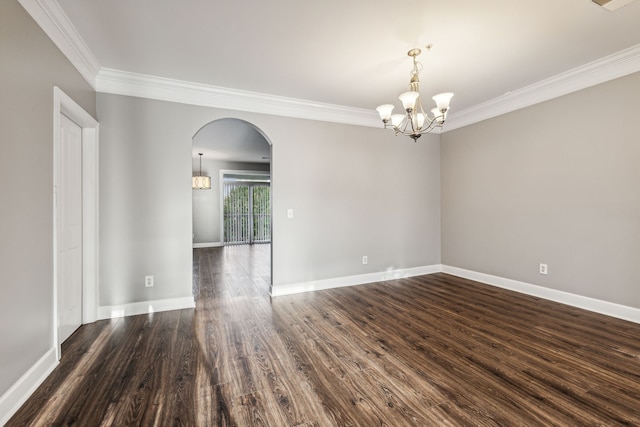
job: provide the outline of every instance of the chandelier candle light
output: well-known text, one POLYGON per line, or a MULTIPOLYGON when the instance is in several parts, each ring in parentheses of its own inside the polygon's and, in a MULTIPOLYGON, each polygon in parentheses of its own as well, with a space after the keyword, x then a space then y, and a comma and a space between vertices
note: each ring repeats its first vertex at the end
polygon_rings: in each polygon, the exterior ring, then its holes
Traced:
MULTIPOLYGON (((431 110, 433 117, 429 117, 424 111, 420 101, 419 86, 419 73, 422 66, 415 58, 422 53, 420 49, 416 48, 408 51, 408 56, 413 57, 413 68, 410 75, 409 91, 404 93, 399 96, 406 114, 391 114, 394 106, 390 104, 381 105, 376 108, 384 125, 385 129, 390 127, 395 131, 396 135, 400 133, 410 137, 415 141, 422 135, 428 133, 437 128, 442 128, 449 110, 449 103, 454 94, 452 93, 442 93, 432 97, 437 106, 431 110)), ((428 50, 432 46, 427 46, 428 50)))
POLYGON ((203 153, 198 153, 200 157, 200 171, 198 176, 192 176, 192 189, 211 189, 211 178, 208 176, 202 176, 202 157, 203 153))

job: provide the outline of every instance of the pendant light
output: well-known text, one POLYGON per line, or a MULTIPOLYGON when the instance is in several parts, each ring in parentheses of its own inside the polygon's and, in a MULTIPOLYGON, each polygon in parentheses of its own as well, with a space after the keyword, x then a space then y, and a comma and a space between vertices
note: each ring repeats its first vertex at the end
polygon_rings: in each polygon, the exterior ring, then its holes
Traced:
MULTIPOLYGON (((413 60, 413 67, 409 87, 409 91, 400 95, 399 98, 403 105, 403 114, 391 114, 394 107, 391 103, 376 107, 385 129, 390 128, 394 130, 396 134, 401 134, 411 137, 415 142, 422 135, 430 132, 435 129, 442 128, 450 108, 449 104, 454 93, 442 93, 432 97, 436 104, 436 108, 431 109, 431 118, 423 109, 420 100, 419 85, 420 87, 419 74, 421 69, 421 65, 416 59, 421 53, 420 49, 415 48, 410 50, 408 54, 413 60)), ((426 49, 431 50, 431 44, 426 49)))
POLYGON ((192 189, 199 189, 197 190, 206 189, 211 189, 211 178, 208 176, 202 176, 202 157, 203 153, 198 153, 200 157, 200 170, 198 175, 192 177, 192 189))

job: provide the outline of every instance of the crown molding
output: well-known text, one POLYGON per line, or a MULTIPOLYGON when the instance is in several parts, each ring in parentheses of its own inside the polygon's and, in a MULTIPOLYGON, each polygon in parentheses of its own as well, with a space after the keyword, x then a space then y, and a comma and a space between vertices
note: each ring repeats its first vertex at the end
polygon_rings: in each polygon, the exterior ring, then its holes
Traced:
POLYGON ((571 93, 640 71, 640 44, 546 79, 469 108, 451 114, 447 121, 444 133, 459 128, 520 109, 571 93))
POLYGON ((45 0, 18 0, 23 7, 86 80, 90 84, 93 89, 96 89, 96 77, 101 68, 97 59, 62 9, 57 1, 45 0))
POLYGON ((285 97, 232 89, 123 71, 111 69, 102 68, 98 75, 96 80, 98 92, 130 96, 195 105, 306 119, 364 126, 381 127, 376 111, 285 97))
MULTIPOLYGON (((381 127, 377 113, 373 110, 350 107, 225 88, 110 69, 102 68, 95 56, 74 27, 56 0, 17 0, 21 4, 93 88, 99 92, 139 97, 211 107, 371 127, 381 127)), ((640 71, 640 44, 600 59, 463 110, 451 112, 443 130, 433 133, 443 133, 504 114, 640 71)))

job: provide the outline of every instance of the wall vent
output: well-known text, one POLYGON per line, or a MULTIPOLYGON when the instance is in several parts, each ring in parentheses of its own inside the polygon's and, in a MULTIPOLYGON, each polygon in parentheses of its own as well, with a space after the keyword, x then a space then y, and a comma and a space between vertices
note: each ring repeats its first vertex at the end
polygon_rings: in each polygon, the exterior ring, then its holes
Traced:
POLYGON ((592 0, 592 2, 610 11, 614 11, 636 0, 592 0))

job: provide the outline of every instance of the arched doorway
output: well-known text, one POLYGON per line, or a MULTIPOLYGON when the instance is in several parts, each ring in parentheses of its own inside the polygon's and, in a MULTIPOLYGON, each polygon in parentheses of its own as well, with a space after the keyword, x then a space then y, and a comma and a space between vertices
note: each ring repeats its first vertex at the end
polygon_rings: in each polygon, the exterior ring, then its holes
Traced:
POLYGON ((202 175, 211 176, 211 189, 192 191, 193 214, 192 218, 194 250, 209 248, 226 248, 224 252, 220 249, 208 249, 217 256, 224 254, 224 262, 247 263, 268 255, 268 278, 264 277, 270 290, 272 281, 271 274, 271 143, 262 131, 253 124, 243 120, 232 118, 224 118, 207 123, 194 135, 192 147, 193 175, 199 175, 201 162, 202 175), (248 245, 256 245, 248 250, 248 245))

